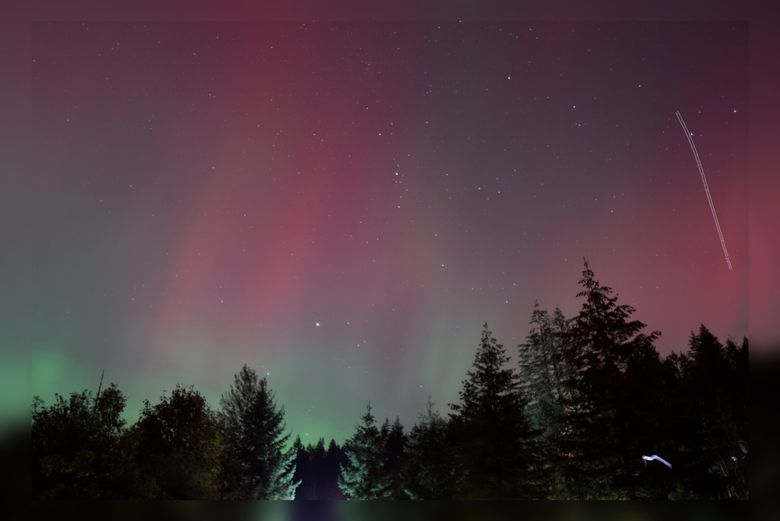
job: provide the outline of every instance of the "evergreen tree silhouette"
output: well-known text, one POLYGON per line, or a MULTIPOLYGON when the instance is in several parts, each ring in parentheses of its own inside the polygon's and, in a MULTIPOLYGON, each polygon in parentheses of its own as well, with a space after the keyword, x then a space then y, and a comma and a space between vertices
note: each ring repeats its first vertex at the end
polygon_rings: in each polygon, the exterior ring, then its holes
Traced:
POLYGON ((345 496, 339 487, 338 482, 340 475, 340 470, 342 466, 347 464, 347 458, 341 447, 331 438, 326 451, 324 465, 325 469, 324 476, 323 499, 345 499, 345 496))
POLYGON ((390 492, 387 478, 384 472, 384 451, 385 441, 378 428, 369 403, 359 425, 351 438, 345 442, 343 449, 347 459, 346 463, 341 466, 341 473, 338 483, 339 488, 350 499, 381 499, 388 498, 390 492))
POLYGON ((443 500, 452 498, 453 492, 453 476, 451 442, 449 435, 448 423, 434 408, 433 402, 429 398, 425 413, 421 414, 417 424, 413 426, 408 436, 407 447, 407 462, 405 466, 405 491, 408 497, 412 499, 443 500))
POLYGON ((627 485, 631 463, 639 456, 632 452, 625 411, 633 405, 626 402, 623 392, 624 372, 631 358, 654 352, 653 343, 660 333, 654 332, 646 335, 640 332, 647 326, 638 320, 630 320, 635 308, 619 303, 613 289, 601 284, 585 260, 580 284, 583 289, 576 295, 584 300, 579 314, 572 320, 565 351, 567 362, 574 368, 564 382, 564 419, 560 442, 561 464, 568 497, 572 499, 585 499, 589 498, 614 499, 627 498, 627 485))
POLYGON ((485 499, 526 497, 532 494, 524 477, 531 464, 531 430, 523 412, 525 404, 516 386, 515 374, 507 365, 509 358, 502 345, 497 342, 485 323, 472 368, 468 371, 461 390, 459 403, 450 405, 453 411, 451 418, 456 435, 456 471, 459 477, 457 488, 460 497, 485 499))
POLYGON ((310 467, 311 499, 325 499, 325 489, 328 480, 326 462, 326 452, 324 438, 319 438, 316 445, 307 447, 310 467))
POLYGON ((295 455, 294 470, 293 480, 300 483, 295 492, 295 500, 305 500, 314 499, 314 493, 311 489, 315 488, 311 476, 313 472, 311 459, 307 447, 303 445, 300 436, 296 436, 291 449, 295 455))
POLYGON ((552 314, 541 308, 536 302, 530 320, 531 328, 524 343, 519 345, 518 368, 519 389, 527 399, 525 413, 536 435, 534 441, 534 451, 538 456, 535 460, 535 465, 527 475, 527 479, 535 483, 538 489, 538 496, 554 499, 564 496, 563 491, 564 486, 559 457, 559 446, 564 412, 563 397, 563 383, 571 374, 571 367, 565 362, 565 344, 569 331, 568 322, 560 309, 556 307, 552 314))
POLYGON ((687 415, 691 422, 687 447, 689 454, 686 464, 681 468, 687 487, 694 497, 744 499, 748 497, 746 469, 741 460, 746 456, 746 423, 747 352, 748 346, 746 341, 740 349, 732 342, 725 346, 702 324, 697 334, 692 333, 689 342, 689 358, 684 376, 690 399, 687 403, 687 415))
POLYGON ((400 419, 397 417, 391 425, 386 419, 381 430, 381 434, 384 441, 384 459, 383 472, 386 477, 388 489, 388 496, 392 499, 409 499, 404 489, 404 483, 403 470, 406 459, 406 448, 407 440, 400 419))
POLYGON ((234 382, 228 392, 222 396, 220 417, 225 441, 225 451, 223 455, 223 466, 225 470, 224 493, 226 497, 237 499, 293 499, 299 482, 294 480, 296 449, 284 451, 290 434, 285 434, 284 409, 277 407, 273 393, 268 387, 267 379, 258 377, 257 372, 245 365, 234 377, 234 382))

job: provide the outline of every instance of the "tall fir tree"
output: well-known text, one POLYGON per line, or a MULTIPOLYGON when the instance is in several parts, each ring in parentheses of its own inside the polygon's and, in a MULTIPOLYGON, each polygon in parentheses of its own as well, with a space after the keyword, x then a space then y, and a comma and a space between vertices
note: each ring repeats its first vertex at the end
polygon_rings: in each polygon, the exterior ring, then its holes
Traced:
POLYGON ((567 497, 571 499, 619 499, 628 497, 629 468, 641 455, 636 453, 628 435, 626 411, 632 406, 623 393, 623 381, 629 360, 654 352, 653 343, 660 333, 642 334, 645 324, 631 318, 635 310, 629 305, 619 304, 614 291, 597 280, 587 261, 585 261, 578 297, 584 299, 579 314, 572 320, 565 349, 565 359, 573 368, 564 382, 563 391, 564 419, 561 431, 560 453, 567 497))
POLYGON ((335 440, 331 439, 326 450, 324 465, 326 470, 325 475, 324 499, 345 499, 345 496, 338 485, 341 467, 347 463, 347 459, 341 446, 336 443, 335 440))
POLYGON ((405 492, 410 499, 433 500, 444 500, 452 498, 454 484, 450 437, 447 420, 442 418, 429 398, 426 408, 426 412, 421 415, 417 423, 409 432, 407 443, 407 459, 404 471, 405 492))
POLYGON ((239 373, 234 376, 234 382, 228 392, 221 399, 221 422, 225 440, 225 450, 223 454, 224 480, 224 496, 235 499, 293 499, 299 482, 294 479, 296 450, 284 450, 290 434, 285 434, 284 410, 276 405, 274 394, 269 388, 266 378, 259 378, 256 371, 244 365, 239 373))
POLYGON ((519 387, 528 398, 525 410, 531 425, 545 436, 552 436, 557 431, 562 409, 560 402, 562 381, 565 377, 567 368, 564 356, 564 344, 568 331, 568 324, 561 310, 557 306, 552 314, 540 308, 537 301, 534 307, 530 323, 531 329, 524 343, 519 345, 518 368, 519 387))
POLYGON ((527 398, 525 413, 536 434, 534 441, 535 451, 539 456, 535 461, 535 465, 528 474, 528 479, 536 482, 540 496, 552 499, 563 497, 563 478, 560 471, 559 444, 564 412, 563 401, 563 383, 570 373, 570 366, 566 364, 564 352, 568 331, 568 322, 560 309, 556 307, 552 314, 541 308, 536 302, 530 320, 531 328, 524 343, 519 345, 518 368, 519 389, 527 398))
POLYGON ((392 424, 386 419, 381 430, 382 437, 384 440, 384 464, 383 471, 386 477, 389 498, 394 499, 409 499, 404 488, 404 478, 403 471, 407 456, 406 450, 407 442, 407 438, 399 418, 397 416, 392 424))
POLYGON ((524 415, 525 402, 517 388, 515 374, 508 365, 509 357, 485 324, 472 368, 468 371, 459 394, 459 403, 450 405, 453 411, 451 419, 457 442, 455 456, 459 478, 457 486, 459 497, 491 499, 528 497, 533 495, 525 476, 532 463, 531 429, 524 415))
POLYGON ((347 461, 341 467, 341 473, 338 483, 340 490, 350 499, 387 499, 390 495, 389 484, 384 470, 385 458, 385 440, 377 425, 369 402, 359 425, 351 438, 347 440, 343 447, 347 461))
POLYGON ((748 495, 746 469, 740 462, 746 454, 746 431, 747 341, 739 349, 732 340, 725 346, 702 324, 697 334, 692 333, 689 342, 689 362, 684 376, 691 400, 688 404, 688 416, 693 422, 688 448, 691 455, 682 471, 685 476, 688 487, 696 497, 746 499, 748 495))

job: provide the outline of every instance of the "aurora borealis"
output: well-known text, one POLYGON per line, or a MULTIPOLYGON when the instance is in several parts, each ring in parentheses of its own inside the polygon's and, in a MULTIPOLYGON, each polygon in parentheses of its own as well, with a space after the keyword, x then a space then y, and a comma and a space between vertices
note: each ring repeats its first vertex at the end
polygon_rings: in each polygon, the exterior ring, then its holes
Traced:
POLYGON ((747 334, 746 269, 747 30, 742 23, 447 23, 37 23, 33 25, 32 118, 42 226, 34 245, 40 295, 47 320, 32 354, 32 392, 43 396, 97 385, 101 370, 129 394, 130 412, 178 382, 195 385, 215 404, 244 362, 267 374, 294 434, 345 438, 368 399, 379 416, 396 416, 410 425, 430 395, 443 410, 455 397, 485 320, 509 349, 523 340, 534 301, 574 314, 582 256, 588 258, 598 277, 638 309, 636 317, 664 333, 657 345, 662 353, 683 349, 689 332, 703 322, 722 338, 747 334), (696 139, 734 267, 726 270, 700 181, 674 114, 681 110, 696 139))

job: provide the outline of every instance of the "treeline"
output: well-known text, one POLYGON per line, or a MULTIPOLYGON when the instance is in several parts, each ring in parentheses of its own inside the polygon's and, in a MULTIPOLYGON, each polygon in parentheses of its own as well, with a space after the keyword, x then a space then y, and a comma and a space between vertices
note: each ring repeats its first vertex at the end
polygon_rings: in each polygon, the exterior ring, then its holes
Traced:
POLYGON ((245 365, 235 377, 229 391, 221 397, 219 411, 212 411, 203 396, 195 389, 178 386, 153 405, 146 400, 137 423, 128 427, 122 417, 126 401, 122 392, 113 384, 95 394, 88 391, 73 393, 67 398, 57 395, 53 404, 47 406, 37 397, 32 402, 32 476, 33 496, 40 499, 72 498, 87 499, 119 499, 130 498, 153 499, 293 499, 299 482, 294 479, 296 453, 285 448, 290 435, 284 432, 284 410, 278 406, 265 378, 260 379, 255 371, 245 365))
POLYGON ((659 335, 634 318, 634 308, 619 302, 613 290, 599 283, 586 262, 580 285, 581 310, 573 317, 535 307, 527 340, 517 348, 515 363, 485 325, 472 365, 448 414, 442 415, 431 402, 408 433, 398 419, 378 424, 369 403, 352 436, 341 446, 323 441, 305 446, 297 438, 289 450, 283 408, 278 406, 266 380, 244 365, 215 412, 195 389, 178 386, 155 405, 146 401, 138 421, 129 427, 121 418, 126 398, 116 386, 58 397, 48 406, 35 397, 32 410, 33 494, 38 498, 386 499, 648 499, 747 498, 747 417, 748 341, 722 343, 704 326, 690 336, 687 352, 660 357, 654 345, 659 335))
POLYGON ((347 498, 342 492, 338 485, 338 481, 341 469, 346 462, 346 456, 342 449, 332 438, 326 448, 324 439, 320 438, 317 443, 304 445, 298 437, 292 446, 295 453, 295 480, 300 482, 295 495, 295 500, 342 500, 347 498))

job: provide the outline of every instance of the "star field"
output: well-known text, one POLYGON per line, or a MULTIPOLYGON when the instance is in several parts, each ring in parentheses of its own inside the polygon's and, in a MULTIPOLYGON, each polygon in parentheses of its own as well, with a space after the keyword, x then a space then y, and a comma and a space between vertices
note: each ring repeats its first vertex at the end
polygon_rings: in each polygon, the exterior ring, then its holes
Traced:
POLYGON ((179 381, 200 388, 214 404, 244 362, 267 374, 294 432, 344 438, 369 398, 380 416, 397 416, 410 425, 430 395, 442 407, 454 399, 485 320, 508 347, 523 341, 534 300, 573 315, 582 258, 587 257, 599 278, 637 309, 637 318, 664 332, 657 346, 664 354, 684 347, 689 331, 703 322, 721 337, 745 335, 745 269, 746 29, 732 23, 337 23, 37 24, 33 36, 34 137, 43 151, 36 166, 47 188, 41 208, 48 227, 36 240, 36 255, 45 266, 46 312, 52 321, 33 357, 33 393, 44 394, 94 385, 101 369, 130 394, 130 410, 179 381), (736 270, 726 271, 697 172, 673 114, 680 109, 695 135, 736 270))

